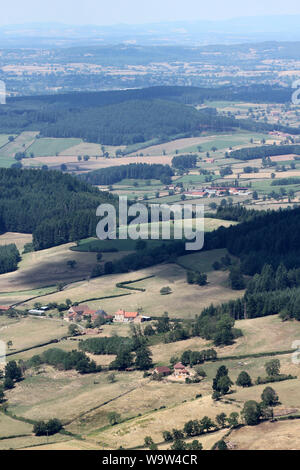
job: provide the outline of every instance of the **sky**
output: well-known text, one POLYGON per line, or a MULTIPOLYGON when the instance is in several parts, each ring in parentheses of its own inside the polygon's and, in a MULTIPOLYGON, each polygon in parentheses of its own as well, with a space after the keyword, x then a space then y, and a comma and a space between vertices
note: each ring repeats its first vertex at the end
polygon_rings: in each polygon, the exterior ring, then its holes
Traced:
POLYGON ((300 0, 252 0, 248 2, 240 0, 130 0, 12 0, 8 2, 1 2, 0 25, 9 25, 36 22, 58 22, 75 25, 85 24, 106 25, 123 23, 130 24, 141 24, 167 21, 190 20, 220 20, 244 16, 277 15, 287 15, 300 14, 300 0))

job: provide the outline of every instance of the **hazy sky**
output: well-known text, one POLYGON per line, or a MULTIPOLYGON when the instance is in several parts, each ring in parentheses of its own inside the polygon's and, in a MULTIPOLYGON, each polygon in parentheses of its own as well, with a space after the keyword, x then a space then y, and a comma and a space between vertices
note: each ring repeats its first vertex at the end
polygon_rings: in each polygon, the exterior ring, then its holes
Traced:
POLYGON ((0 25, 17 24, 29 22, 60 22, 70 24, 89 24, 106 25, 120 23, 143 23, 178 20, 223 19, 242 16, 273 15, 281 15, 300 14, 300 0, 252 0, 248 2, 241 0, 111 0, 18 0, 1 1, 0 25))

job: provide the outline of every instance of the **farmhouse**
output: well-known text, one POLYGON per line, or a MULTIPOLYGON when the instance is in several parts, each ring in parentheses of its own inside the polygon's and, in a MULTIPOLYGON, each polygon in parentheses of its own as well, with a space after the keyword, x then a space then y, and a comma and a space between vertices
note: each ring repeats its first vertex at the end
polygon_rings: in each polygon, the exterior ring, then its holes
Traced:
POLYGON ((0 312, 5 312, 11 309, 11 307, 9 306, 0 306, 0 312))
POLYGON ((122 309, 119 309, 115 314, 113 320, 115 322, 121 322, 125 323, 130 322, 134 322, 139 323, 152 320, 150 316, 147 316, 141 315, 137 312, 128 312, 122 309))
POLYGON ((161 376, 166 376, 171 374, 171 370, 168 367, 164 366, 158 366, 154 369, 153 374, 163 375, 161 376))
POLYGON ((116 322, 137 322, 141 321, 141 317, 138 312, 126 312, 125 310, 121 309, 115 313, 114 320, 116 322))
POLYGON ((79 321, 83 319, 87 319, 89 316, 92 321, 94 321, 101 316, 102 317, 107 320, 112 320, 113 318, 114 317, 108 315, 105 311, 100 309, 96 310, 90 309, 88 305, 84 304, 83 305, 77 306, 72 306, 68 311, 68 315, 65 320, 72 321, 79 321))
POLYGON ((191 192, 186 192, 185 195, 187 196, 200 198, 208 196, 208 195, 207 191, 189 191, 191 192))
POLYGON ((232 195, 247 195, 251 194, 251 191, 249 191, 249 188, 241 187, 233 187, 229 188, 229 193, 232 195))
POLYGON ((180 362, 174 365, 174 376, 178 378, 183 378, 189 375, 189 373, 186 369, 184 365, 180 362))

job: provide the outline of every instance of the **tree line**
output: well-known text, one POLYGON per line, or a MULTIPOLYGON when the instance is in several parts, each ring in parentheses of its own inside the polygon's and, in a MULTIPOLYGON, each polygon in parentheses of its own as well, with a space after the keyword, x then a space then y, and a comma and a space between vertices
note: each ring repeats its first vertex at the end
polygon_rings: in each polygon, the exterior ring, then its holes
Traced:
POLYGON ((265 158, 273 156, 285 155, 290 154, 295 154, 300 155, 300 145, 263 145, 265 146, 249 147, 231 151, 229 155, 231 159, 232 158, 246 161, 249 160, 261 158, 265 158))

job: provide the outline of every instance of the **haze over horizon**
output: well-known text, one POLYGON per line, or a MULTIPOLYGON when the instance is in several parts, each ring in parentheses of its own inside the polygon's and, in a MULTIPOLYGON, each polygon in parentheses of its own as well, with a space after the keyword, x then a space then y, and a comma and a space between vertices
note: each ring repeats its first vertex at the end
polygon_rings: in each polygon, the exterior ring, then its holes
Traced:
POLYGON ((15 0, 2 5, 1 12, 0 25, 5 26, 30 23, 57 23, 58 16, 60 23, 72 25, 92 25, 103 26, 123 24, 133 25, 166 22, 189 21, 208 21, 229 20, 241 17, 254 17, 276 15, 280 16, 287 15, 300 15, 300 3, 295 0, 288 0, 284 2, 268 0, 261 1, 254 0, 248 5, 235 0, 229 0, 225 3, 220 0, 212 0, 208 4, 194 0, 188 0, 184 3, 179 0, 154 0, 150 3, 142 2, 135 0, 128 0, 125 4, 124 0, 112 0, 108 3, 95 0, 85 0, 84 7, 79 0, 66 0, 62 2, 58 0, 53 0, 50 4, 33 0, 29 0, 25 3, 19 0, 15 0))

